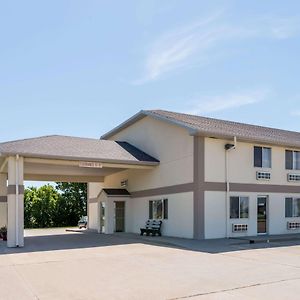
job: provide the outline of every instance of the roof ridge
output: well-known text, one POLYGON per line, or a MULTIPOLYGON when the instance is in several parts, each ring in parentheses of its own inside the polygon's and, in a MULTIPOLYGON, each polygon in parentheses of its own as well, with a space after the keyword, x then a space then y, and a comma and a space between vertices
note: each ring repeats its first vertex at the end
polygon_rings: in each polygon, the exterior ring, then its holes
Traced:
MULTIPOLYGON (((163 112, 175 114, 179 115, 183 115, 191 117, 193 117, 210 120, 219 122, 223 122, 230 123, 236 125, 250 126, 258 128, 267 129, 291 133, 295 133, 300 134, 300 132, 291 130, 278 128, 274 127, 267 126, 254 124, 248 123, 244 123, 236 121, 222 119, 204 116, 197 115, 193 114, 183 113, 165 110, 158 109, 156 110, 147 110, 144 112, 156 113, 163 112)), ((180 121, 184 123, 190 123, 185 121, 184 121, 180 121)), ((172 116, 163 116, 166 117, 172 118, 172 116)))
POLYGON ((40 136, 28 138, 19 139, 6 141, 4 142, 0 142, 0 146, 2 143, 2 145, 4 144, 18 142, 30 140, 35 139, 39 139, 49 137, 58 136, 60 135, 57 135, 53 134, 55 135, 50 135, 40 136))
MULTIPOLYGON (((63 135, 50 135, 49 137, 57 136, 58 137, 73 138, 81 139, 92 140, 96 141, 100 139, 99 138, 83 137, 79 136, 63 135)), ((44 136, 47 137, 49 136, 44 136)))
POLYGON ((4 144, 10 143, 26 141, 39 139, 48 138, 56 137, 69 138, 83 139, 88 140, 99 141, 99 139, 98 138, 80 137, 76 136, 66 135, 52 134, 54 135, 47 135, 34 137, 28 138, 19 139, 15 140, 11 140, 3 142, 0 142, 0 145, 6 145, 4 144))

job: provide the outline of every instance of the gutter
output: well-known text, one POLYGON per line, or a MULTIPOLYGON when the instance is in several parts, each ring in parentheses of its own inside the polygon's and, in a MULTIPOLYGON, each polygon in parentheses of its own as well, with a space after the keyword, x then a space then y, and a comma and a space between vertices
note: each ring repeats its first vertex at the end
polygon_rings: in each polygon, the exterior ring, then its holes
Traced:
MULTIPOLYGON (((54 160, 70 161, 77 162, 79 161, 90 162, 108 163, 115 164, 126 164, 136 166, 156 166, 160 164, 160 160, 154 161, 146 161, 132 160, 128 160, 120 159, 122 160, 114 159, 105 159, 90 157, 91 158, 85 157, 81 157, 73 156, 75 157, 70 156, 52 155, 43 154, 29 153, 23 152, 25 153, 21 153, 22 157, 27 158, 36 158, 54 160)), ((14 156, 18 154, 15 152, 5 152, 4 151, 3 156, 14 156)))

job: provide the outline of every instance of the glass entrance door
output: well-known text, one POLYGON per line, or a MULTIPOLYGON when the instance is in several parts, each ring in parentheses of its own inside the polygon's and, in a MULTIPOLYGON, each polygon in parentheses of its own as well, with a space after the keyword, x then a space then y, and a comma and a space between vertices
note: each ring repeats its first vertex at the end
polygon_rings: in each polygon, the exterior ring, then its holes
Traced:
POLYGON ((267 233, 267 198, 269 197, 263 196, 259 196, 257 200, 257 233, 259 234, 263 234, 267 233))

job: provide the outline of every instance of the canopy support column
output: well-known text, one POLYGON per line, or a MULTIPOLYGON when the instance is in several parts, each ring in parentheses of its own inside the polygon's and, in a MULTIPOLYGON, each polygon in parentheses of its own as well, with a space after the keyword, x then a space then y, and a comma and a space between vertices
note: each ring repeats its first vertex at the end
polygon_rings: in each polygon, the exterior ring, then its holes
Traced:
POLYGON ((24 162, 23 157, 15 156, 10 156, 8 160, 8 179, 7 194, 8 214, 8 218, 7 247, 24 247, 24 187, 23 183, 24 173, 24 162))
POLYGON ((7 175, 5 174, 0 174, 0 227, 8 226, 7 225, 7 175))

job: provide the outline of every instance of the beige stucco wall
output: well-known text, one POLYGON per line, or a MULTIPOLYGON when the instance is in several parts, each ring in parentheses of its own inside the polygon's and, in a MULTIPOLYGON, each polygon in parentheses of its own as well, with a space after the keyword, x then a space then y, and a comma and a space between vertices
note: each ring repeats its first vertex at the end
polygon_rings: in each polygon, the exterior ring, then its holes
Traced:
POLYGON ((193 238, 193 192, 188 192, 186 193, 182 193, 167 195, 163 195, 139 198, 135 198, 128 200, 131 204, 130 216, 131 222, 130 232, 138 233, 140 232, 140 228, 145 226, 145 222, 149 217, 149 200, 157 200, 167 198, 168 200, 168 219, 163 220, 162 230, 162 234, 166 236, 172 236, 188 238, 193 238))
POLYGON ((97 197, 97 201, 93 200, 94 201, 89 203, 90 210, 89 211, 89 229, 95 230, 100 234, 100 204, 101 202, 105 203, 105 212, 104 231, 103 233, 107 234, 111 234, 115 232, 115 201, 121 201, 125 202, 125 232, 132 232, 132 218, 131 199, 127 197, 109 197, 103 192, 97 197))
POLYGON ((102 183, 88 183, 88 198, 94 198, 98 197, 100 192, 101 192, 103 185, 102 183))
MULTIPOLYGON (((160 165, 152 169, 143 170, 135 169, 126 170, 112 175, 106 176, 103 187, 110 188, 120 188, 121 181, 128 180, 128 184, 127 188, 129 192, 145 190, 193 182, 193 137, 189 136, 187 131, 179 127, 147 117, 141 120, 111 138, 113 140, 126 141, 137 147, 148 154, 160 160, 160 165)), ((144 226, 146 221, 149 217, 149 201, 159 199, 168 198, 169 204, 168 210, 169 216, 168 220, 163 220, 163 224, 162 231, 164 235, 191 238, 193 237, 193 192, 189 192, 167 195, 162 195, 147 197, 126 199, 125 213, 126 213, 125 227, 127 232, 132 232, 139 233, 140 228, 144 226)), ((102 199, 107 203, 106 211, 107 215, 107 233, 112 233, 114 226, 114 215, 113 198, 102 199)), ((96 197, 103 186, 100 184, 89 184, 90 197, 96 197)))
MULTIPOLYGON (((257 235, 257 198, 260 196, 268 196, 267 205, 267 233, 272 234, 300 233, 300 229, 294 230, 287 230, 287 222, 300 222, 300 217, 292 218, 285 218, 285 197, 299 197, 299 194, 269 193, 230 192, 230 196, 244 196, 249 197, 249 218, 245 219, 230 219, 229 210, 229 203, 228 206, 228 215, 227 222, 228 236, 232 237, 245 236, 253 236, 257 235), (248 224, 248 231, 241 233, 232 233, 232 224, 248 224)), ((226 196, 225 192, 219 192, 205 191, 205 238, 209 239, 214 238, 222 238, 226 237, 226 196)))
POLYGON ((288 230, 287 227, 287 222, 300 222, 300 217, 286 218, 285 217, 285 198, 288 197, 298 197, 299 199, 300 195, 298 194, 270 194, 269 197, 269 204, 267 208, 269 216, 270 216, 268 221, 269 231, 270 234, 276 234, 295 233, 299 233, 300 229, 294 230, 288 230))
MULTIPOLYGON (((254 146, 265 146, 260 144, 241 142, 238 141, 236 150, 229 151, 229 182, 234 183, 257 184, 290 185, 300 186, 299 183, 288 182, 287 177, 287 173, 300 174, 300 171, 285 170, 285 150, 290 148, 275 146, 267 146, 272 148, 272 168, 268 169, 254 167, 254 146), (256 180, 256 171, 271 171, 271 180, 256 180)), ((287 229, 287 221, 294 221, 300 222, 300 218, 285 218, 285 197, 291 196, 299 198, 300 194, 278 193, 230 192, 230 196, 249 196, 249 219, 232 220, 228 217, 227 221, 228 235, 230 236, 249 235, 247 236, 257 235, 257 196, 268 196, 268 234, 280 234, 298 232, 287 229), (232 233, 232 224, 248 224, 248 233, 232 233)), ((221 192, 205 191, 205 238, 218 238, 226 236, 226 192, 221 192)), ((210 182, 225 182, 225 155, 224 144, 233 142, 220 139, 205 138, 205 181, 210 182)), ((228 204, 228 215, 229 217, 229 202, 228 204)))
MULTIPOLYGON (((115 232, 115 202, 120 201, 125 202, 125 232, 132 232, 131 227, 131 220, 132 222, 130 204, 131 200, 127 197, 105 197, 106 199, 105 204, 106 202, 106 206, 105 208, 106 210, 105 215, 106 213, 105 220, 105 233, 107 234, 111 234, 115 232)), ((104 197, 104 192, 103 195, 104 197)))
POLYGON ((176 126, 148 117, 144 118, 111 138, 113 140, 126 141, 137 147, 152 156, 160 160, 160 165, 152 170, 131 170, 108 176, 105 179, 105 187, 120 187, 120 180, 128 179, 128 190, 135 191, 155 188, 185 183, 189 183, 193 181, 193 137, 189 136, 186 130, 176 126))
POLYGON ((88 205, 88 229, 92 230, 99 231, 99 219, 100 221, 99 214, 99 207, 98 202, 92 202, 94 203, 89 202, 88 205))
MULTIPOLYGON (((267 184, 290 185, 300 185, 299 183, 287 182, 287 173, 300 174, 300 171, 291 171, 285 170, 285 147, 274 146, 270 146, 272 149, 272 169, 264 168, 254 168, 254 153, 253 146, 265 146, 261 144, 241 142, 238 141, 236 150, 229 151, 229 178, 230 182, 239 183, 267 184), (263 180, 256 180, 256 171, 271 171, 271 180, 267 181, 263 180)), ((225 182, 225 154, 224 145, 229 142, 233 142, 220 139, 205 138, 205 180, 209 182, 225 182)))
POLYGON ((99 231, 100 218, 99 214, 100 210, 99 205, 99 201, 95 202, 95 198, 98 198, 100 192, 102 188, 102 183, 88 183, 88 199, 87 210, 88 216, 88 227, 90 230, 94 230, 99 231))
POLYGON ((227 208, 227 223, 226 220, 226 192, 217 192, 205 191, 205 238, 209 239, 214 238, 222 238, 226 237, 226 227, 228 232, 228 236, 232 237, 243 236, 253 236, 257 234, 256 217, 256 194, 252 193, 230 193, 230 196, 245 196, 249 197, 249 219, 230 219, 229 208, 229 202, 227 208), (232 224, 248 224, 248 231, 244 233, 232 233, 232 224))

